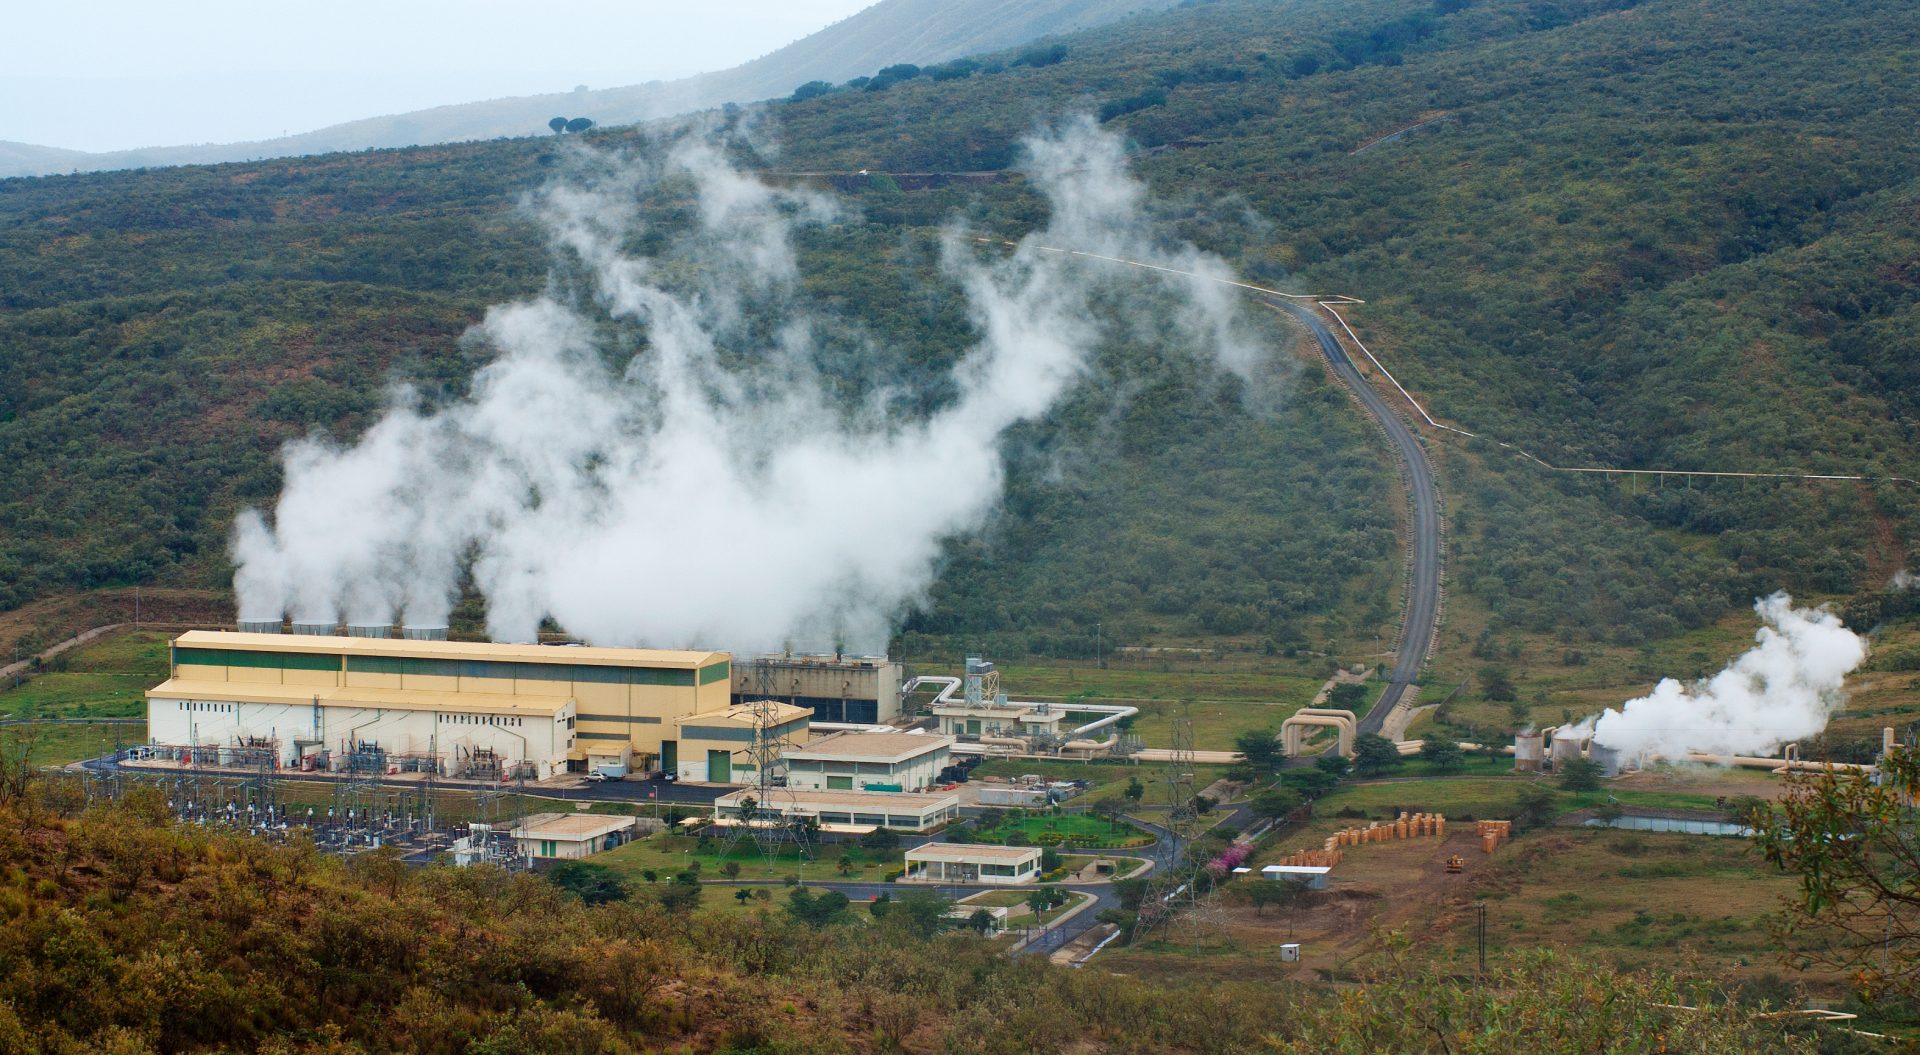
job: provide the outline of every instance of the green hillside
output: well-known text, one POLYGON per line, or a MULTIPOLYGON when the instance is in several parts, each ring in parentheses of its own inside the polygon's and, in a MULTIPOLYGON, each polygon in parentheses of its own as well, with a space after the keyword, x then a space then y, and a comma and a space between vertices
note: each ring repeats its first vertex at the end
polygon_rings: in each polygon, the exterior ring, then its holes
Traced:
MULTIPOLYGON (((1672 0, 1213 1, 1064 38, 1065 54, 1006 55, 973 71, 890 80, 771 107, 774 151, 742 156, 774 171, 944 172, 1004 169, 1035 122, 1087 108, 1132 137, 1171 232, 1229 256, 1257 281, 1358 295, 1355 328, 1440 418, 1560 464, 1919 475, 1915 213, 1920 184, 1917 12, 1897 5, 1840 2, 1701 6, 1672 0), (1353 153, 1379 136, 1439 116, 1416 133, 1353 153)), ((457 336, 489 304, 542 287, 542 238, 514 202, 566 164, 540 139, 249 164, 0 183, 0 606, 55 592, 137 582, 218 586, 232 511, 275 493, 274 445, 315 426, 345 437, 365 425, 395 373, 453 392, 476 363, 457 336)), ((928 610, 908 627, 926 643, 985 642, 1000 650, 1086 655, 1093 622, 1128 642, 1375 643, 1396 612, 1392 474, 1371 429, 1316 369, 1298 370, 1279 399, 1251 414, 1232 387, 1136 347, 1102 365, 1129 395, 1117 412, 1089 394, 1011 444, 1009 511, 982 539, 959 542, 928 610)), ((1848 593, 1879 585, 1920 542, 1920 491, 1895 485, 1707 482, 1640 486, 1549 474, 1485 441, 1436 447, 1452 519, 1450 585, 1496 628, 1629 643, 1703 625, 1762 591, 1848 593)), ((876 178, 848 196, 862 217, 805 241, 811 293, 937 367, 965 340, 950 294, 926 292, 933 229, 956 213, 991 231, 1024 231, 1042 208, 1018 180, 922 190, 876 178)))

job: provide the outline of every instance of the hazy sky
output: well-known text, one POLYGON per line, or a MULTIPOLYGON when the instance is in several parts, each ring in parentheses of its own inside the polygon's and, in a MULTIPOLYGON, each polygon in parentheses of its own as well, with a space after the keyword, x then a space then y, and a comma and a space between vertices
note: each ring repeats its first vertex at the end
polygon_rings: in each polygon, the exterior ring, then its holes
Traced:
POLYGON ((296 4, 262 0, 61 0, 11 6, 0 66, 0 139, 94 151, 146 146, 262 139, 362 117, 487 98, 568 90, 580 84, 601 88, 722 69, 759 56, 868 6, 876 0, 546 0, 537 4, 519 0, 334 0, 296 4))

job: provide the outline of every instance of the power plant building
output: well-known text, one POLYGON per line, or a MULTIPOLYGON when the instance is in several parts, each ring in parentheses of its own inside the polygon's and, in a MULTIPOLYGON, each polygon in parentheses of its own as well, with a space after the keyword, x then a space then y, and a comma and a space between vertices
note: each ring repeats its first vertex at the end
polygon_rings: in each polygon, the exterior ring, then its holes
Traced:
POLYGON ((919 792, 934 784, 940 772, 950 764, 953 739, 946 736, 874 732, 843 732, 813 740, 804 747, 784 752, 788 788, 825 791, 838 790, 844 791, 919 792))
POLYGON ((736 663, 732 674, 732 694, 736 704, 768 698, 811 710, 815 721, 836 723, 889 724, 901 714, 903 666, 884 657, 795 654, 770 654, 736 663))
MULTIPOLYGON (((633 760, 646 769, 662 762, 691 779, 711 779, 710 752, 725 750, 727 776, 752 743, 751 727, 743 735, 729 698, 731 663, 726 653, 477 643, 354 636, 193 631, 174 639, 168 681, 147 691, 149 739, 162 757, 224 765, 273 765, 320 770, 375 766, 390 772, 434 772, 449 777, 541 779, 601 761, 633 760)), ((788 710, 788 741, 805 743, 805 716, 788 710)))

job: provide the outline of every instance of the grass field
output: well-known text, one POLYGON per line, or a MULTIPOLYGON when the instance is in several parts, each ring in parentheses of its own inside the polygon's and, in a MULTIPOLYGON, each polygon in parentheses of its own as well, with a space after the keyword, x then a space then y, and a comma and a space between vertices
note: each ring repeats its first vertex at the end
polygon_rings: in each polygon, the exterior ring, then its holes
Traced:
MULTIPOLYGON (((1043 834, 1056 833, 1071 841, 1070 845, 1089 848, 1119 848, 1152 845, 1154 838, 1124 823, 1117 825, 1099 817, 1071 814, 1004 814, 1002 821, 994 827, 975 834, 982 841, 1005 842, 1010 840, 1032 846, 1043 834)), ((1057 845, 1064 847, 1070 843, 1063 842, 1057 845)))
POLYGON ((770 863, 753 841, 744 838, 724 857, 718 840, 702 851, 696 838, 683 835, 663 834, 641 839, 594 858, 594 863, 607 866, 631 882, 643 882, 645 870, 653 870, 662 881, 697 864, 700 878, 710 880, 726 878, 724 868, 728 861, 740 865, 739 879, 779 882, 792 875, 804 881, 882 881, 887 873, 901 868, 901 850, 870 850, 843 844, 817 846, 813 858, 802 858, 792 847, 786 848, 770 863), (847 872, 840 871, 841 860, 847 861, 847 872))
MULTIPOLYGON (((167 677, 167 643, 171 635, 158 631, 131 631, 99 640, 56 659, 49 670, 30 677, 16 687, 0 689, 0 717, 134 717, 144 715, 144 692, 167 677)), ((144 741, 144 735, 129 736, 129 740, 144 741)))
MULTIPOLYGON (((1085 780, 1095 785, 1090 791, 1069 801, 1067 807, 1087 807, 1104 800, 1123 797, 1130 779, 1138 779, 1143 787, 1142 808, 1166 805, 1165 766, 1160 764, 1101 763, 1015 759, 987 761, 974 769, 975 776, 1017 777, 1033 773, 1054 780, 1085 780)), ((1215 765, 1195 766, 1196 788, 1203 788, 1224 775, 1228 767, 1215 765)))

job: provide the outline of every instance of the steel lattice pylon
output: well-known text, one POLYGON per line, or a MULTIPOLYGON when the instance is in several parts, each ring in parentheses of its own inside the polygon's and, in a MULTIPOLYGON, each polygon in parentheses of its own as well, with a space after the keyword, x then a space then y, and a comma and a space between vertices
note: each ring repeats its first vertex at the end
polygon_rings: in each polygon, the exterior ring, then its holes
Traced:
MULTIPOLYGON (((743 837, 750 834, 767 860, 770 869, 784 846, 792 842, 803 856, 812 857, 810 834, 805 824, 767 805, 770 799, 786 793, 778 784, 778 766, 786 750, 793 745, 781 730, 781 703, 768 697, 746 704, 752 718, 753 737, 748 753, 755 779, 748 789, 754 808, 743 808, 737 823, 728 827, 721 855, 724 861, 743 837)), ((771 680, 771 673, 763 673, 762 681, 771 680)))

